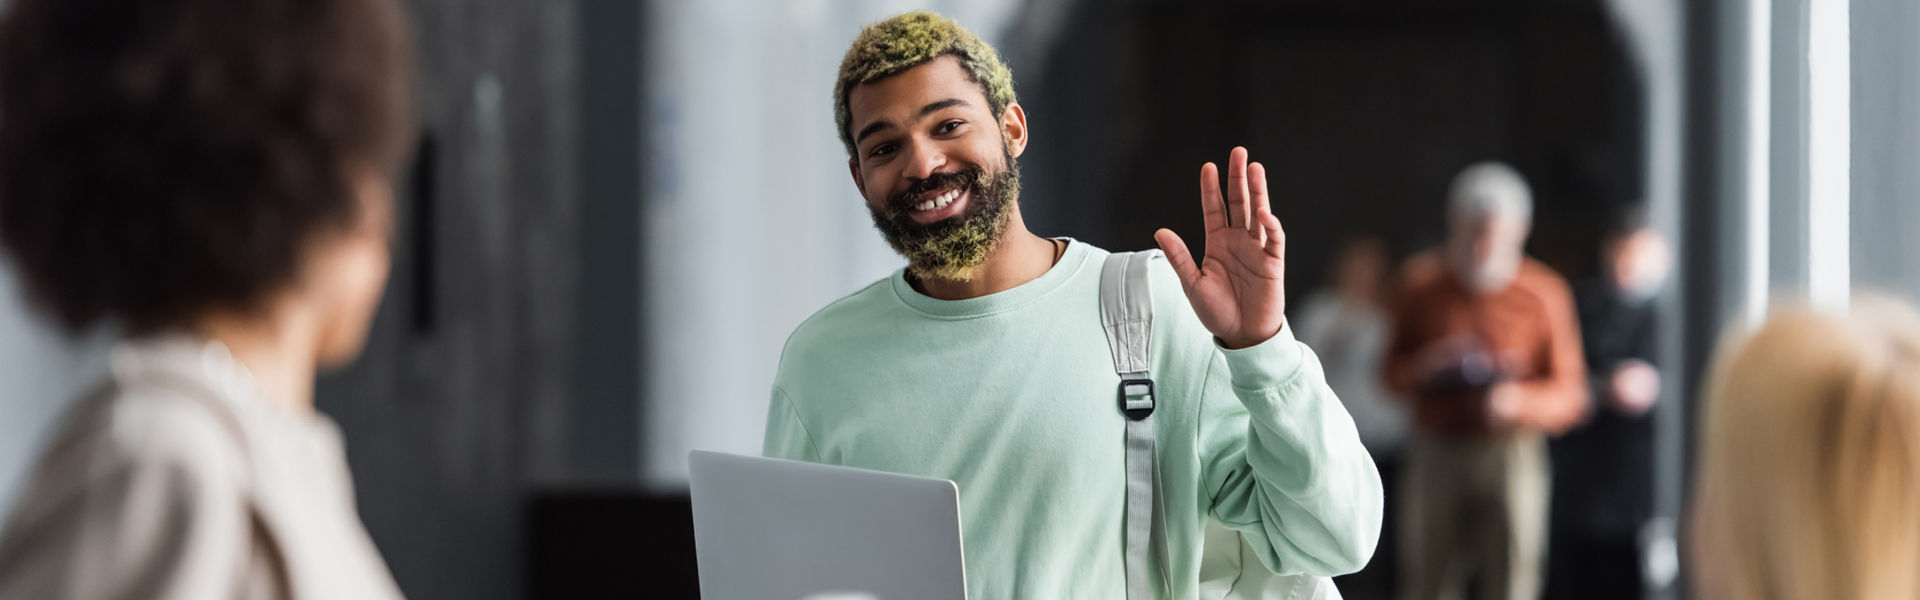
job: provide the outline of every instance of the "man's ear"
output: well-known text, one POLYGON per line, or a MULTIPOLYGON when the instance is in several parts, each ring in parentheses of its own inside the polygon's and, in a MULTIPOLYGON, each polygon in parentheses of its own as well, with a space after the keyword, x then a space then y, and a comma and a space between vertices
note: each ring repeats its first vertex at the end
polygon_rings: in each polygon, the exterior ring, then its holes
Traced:
POLYGON ((853 159, 849 159, 848 163, 850 174, 859 192, 864 199, 866 192, 863 178, 857 161, 853 159))
POLYGON ((1016 103, 1010 103, 1001 117, 1001 124, 1003 136, 1008 152, 1015 157, 1021 156, 1028 141, 1028 131, 1026 118, 1023 109, 1016 103))

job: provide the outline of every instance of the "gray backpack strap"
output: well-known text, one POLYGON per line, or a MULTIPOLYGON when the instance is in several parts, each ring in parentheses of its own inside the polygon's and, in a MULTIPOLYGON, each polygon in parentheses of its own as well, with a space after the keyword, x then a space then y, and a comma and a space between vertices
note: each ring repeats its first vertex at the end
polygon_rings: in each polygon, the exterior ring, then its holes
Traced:
POLYGON ((1128 600, 1143 600, 1154 597, 1149 571, 1156 567, 1152 549, 1155 482, 1155 433, 1152 417, 1155 407, 1154 385, 1151 372, 1151 342, 1153 311, 1149 265, 1159 250, 1110 254, 1105 262, 1101 278, 1100 299, 1102 320, 1116 370, 1119 375, 1118 407, 1127 419, 1125 464, 1127 470, 1124 543, 1128 600))

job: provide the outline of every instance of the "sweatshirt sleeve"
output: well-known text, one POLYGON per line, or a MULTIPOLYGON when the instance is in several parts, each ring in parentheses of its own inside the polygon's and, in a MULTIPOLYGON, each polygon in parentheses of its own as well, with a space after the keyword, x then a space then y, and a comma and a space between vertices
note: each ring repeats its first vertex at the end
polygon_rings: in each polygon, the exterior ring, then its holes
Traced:
POLYGON ((1245 349, 1216 351, 1207 372, 1199 424, 1204 484, 1211 495, 1211 516, 1227 527, 1240 531, 1265 566, 1276 573, 1330 576, 1358 571, 1371 559, 1381 526, 1383 495, 1379 475, 1344 407, 1327 384, 1318 361, 1311 351, 1295 340, 1288 326, 1267 342, 1245 349))
POLYGON ((812 462, 820 462, 819 452, 809 432, 801 421, 794 405, 784 391, 775 386, 772 393, 763 444, 763 455, 767 457, 812 462))

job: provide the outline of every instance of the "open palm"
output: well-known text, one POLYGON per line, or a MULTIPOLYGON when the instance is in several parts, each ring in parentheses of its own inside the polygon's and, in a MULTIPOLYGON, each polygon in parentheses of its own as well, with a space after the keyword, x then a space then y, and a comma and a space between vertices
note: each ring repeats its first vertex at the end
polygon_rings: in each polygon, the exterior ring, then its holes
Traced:
POLYGON ((1280 222, 1272 215, 1264 167, 1258 163, 1249 164, 1247 150, 1237 147, 1231 153, 1228 166, 1226 194, 1223 200, 1217 167, 1212 162, 1202 166, 1200 184, 1206 235, 1204 260, 1196 266, 1182 238, 1169 229, 1159 229, 1154 236, 1179 277, 1182 287, 1202 324, 1232 350, 1256 345, 1276 335, 1282 326, 1285 304, 1284 286, 1285 238, 1280 222))

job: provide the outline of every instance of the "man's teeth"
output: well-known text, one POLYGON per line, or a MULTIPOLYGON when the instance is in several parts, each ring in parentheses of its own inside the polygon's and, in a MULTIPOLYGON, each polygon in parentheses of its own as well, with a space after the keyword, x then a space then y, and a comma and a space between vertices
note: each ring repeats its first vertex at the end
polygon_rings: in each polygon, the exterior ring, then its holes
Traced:
POLYGON ((946 192, 930 200, 926 201, 914 206, 915 210, 925 211, 943 208, 953 202, 961 191, 954 189, 946 192))

